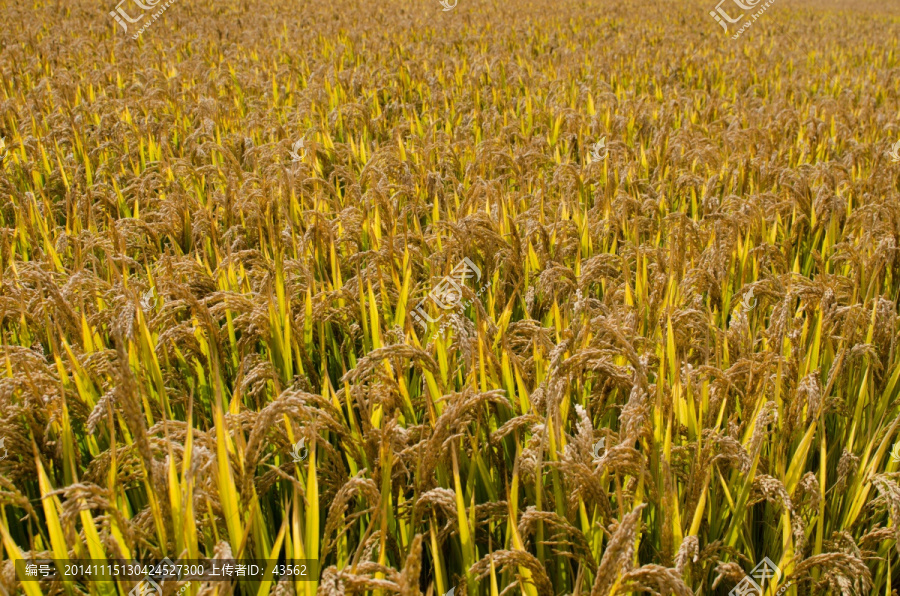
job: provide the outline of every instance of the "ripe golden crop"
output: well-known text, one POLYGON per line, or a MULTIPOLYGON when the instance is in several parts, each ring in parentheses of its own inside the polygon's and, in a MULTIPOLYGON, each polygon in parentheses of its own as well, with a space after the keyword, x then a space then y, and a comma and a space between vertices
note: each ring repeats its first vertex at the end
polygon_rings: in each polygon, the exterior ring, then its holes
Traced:
POLYGON ((0 590, 8 594, 125 595, 140 587, 133 580, 65 578, 24 581, 16 560, 301 559, 320 562, 311 581, 271 575, 241 582, 163 582, 163 594, 506 595, 724 594, 746 581, 764 558, 779 569, 759 590, 765 594, 889 594, 900 581, 900 488, 895 445, 900 437, 900 165, 890 155, 900 138, 900 26, 894 13, 847 1, 821 6, 777 0, 736 39, 709 15, 716 3, 587 2, 573 0, 284 3, 271 0, 178 0, 149 8, 95 0, 7 2, 0 4, 0 358, 0 590))

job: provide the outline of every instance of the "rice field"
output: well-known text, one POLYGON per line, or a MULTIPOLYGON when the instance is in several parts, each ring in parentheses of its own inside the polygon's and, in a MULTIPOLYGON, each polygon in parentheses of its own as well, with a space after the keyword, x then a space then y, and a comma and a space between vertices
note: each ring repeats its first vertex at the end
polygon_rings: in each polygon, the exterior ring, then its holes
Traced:
MULTIPOLYGON (((776 0, 740 35, 710 17, 716 2, 548 0, 371 1, 178 0, 142 9, 134 0, 0 1, 0 594, 122 596, 133 594, 378 596, 849 595, 897 596, 900 584, 900 155, 900 11, 887 3, 776 0), (165 581, 152 591, 127 578, 23 580, 21 561, 147 561, 165 559, 315 560, 313 577, 268 576, 247 581, 165 581), (764 558, 779 569, 765 581, 746 584, 764 558)), ((720 6, 734 19, 742 10, 729 0, 720 6)))

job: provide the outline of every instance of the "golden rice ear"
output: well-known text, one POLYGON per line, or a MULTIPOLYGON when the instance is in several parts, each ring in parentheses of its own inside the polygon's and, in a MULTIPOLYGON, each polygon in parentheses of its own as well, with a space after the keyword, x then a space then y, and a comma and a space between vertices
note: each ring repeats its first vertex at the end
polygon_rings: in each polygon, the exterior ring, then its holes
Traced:
MULTIPOLYGON (((897 536, 897 521, 900 520, 900 486, 895 478, 884 475, 879 475, 873 478, 873 484, 878 490, 880 499, 882 499, 886 505, 895 529, 895 536, 897 536)), ((895 543, 895 547, 900 553, 900 547, 895 543)))
POLYGON ((401 596, 419 596, 419 582, 422 563, 423 537, 421 534, 417 534, 409 548, 407 556, 398 581, 401 596))
POLYGON ((519 550, 496 550, 476 562, 468 571, 477 578, 481 579, 488 576, 494 568, 498 572, 511 571, 516 578, 515 583, 526 591, 533 590, 540 596, 550 596, 554 593, 553 588, 544 566, 538 559, 529 553, 519 550))
POLYGON ((320 556, 324 561, 338 540, 352 530, 354 521, 377 513, 377 508, 379 497, 377 486, 372 480, 363 478, 363 473, 361 472, 348 481, 338 490, 330 504, 326 518, 327 520, 323 533, 322 550, 320 556), (354 503, 355 499, 360 499, 362 507, 356 507, 348 513, 347 508, 354 503))
POLYGON ((649 564, 627 572, 623 574, 619 585, 612 594, 629 594, 635 589, 646 589, 651 585, 661 594, 671 594, 675 596, 690 596, 694 593, 678 575, 676 570, 657 565, 649 564))
POLYGON ((640 504, 622 518, 605 549, 590 592, 591 596, 611 596, 613 586, 620 580, 620 576, 629 572, 634 566, 633 559, 635 538, 641 527, 641 512, 647 504, 640 504))
MULTIPOLYGON (((900 448, 900 290, 897 99, 894 24, 874 0, 796 1, 767 15, 766 0, 703 5, 635 0, 603 4, 541 0, 508 3, 465 0, 307 3, 289 18, 276 0, 254 0, 252 11, 229 3, 125 2, 96 13, 95 0, 0 4, 0 379, 0 530, 4 558, 115 559, 239 557, 319 560, 320 575, 311 581, 192 585, 184 594, 236 593, 314 595, 538 596, 546 594, 725 593, 746 579, 760 560, 776 563, 785 577, 764 592, 887 594, 897 573, 900 448)), ((0 593, 115 592, 133 588, 72 580, 21 582, 9 562, 0 569, 0 593)))
POLYGON ((842 586, 857 593, 868 593, 873 585, 871 572, 863 561, 856 553, 838 552, 831 552, 811 556, 796 565, 793 572, 783 579, 783 583, 791 583, 801 585, 808 585, 817 590, 840 590, 842 586), (813 568, 823 570, 817 579, 813 572, 813 568))
POLYGON ((682 542, 675 557, 675 571, 679 576, 683 576, 690 566, 698 561, 699 549, 699 541, 696 535, 685 536, 682 542))

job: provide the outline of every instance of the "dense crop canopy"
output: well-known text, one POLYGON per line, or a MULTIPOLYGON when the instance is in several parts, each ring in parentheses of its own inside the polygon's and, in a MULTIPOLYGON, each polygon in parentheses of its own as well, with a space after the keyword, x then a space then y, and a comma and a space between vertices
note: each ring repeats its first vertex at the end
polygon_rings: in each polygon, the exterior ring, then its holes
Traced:
POLYGON ((0 0, 0 156, 0 451, 0 588, 7 594, 128 595, 133 581, 17 580, 13 560, 254 558, 319 560, 315 581, 165 582, 165 594, 403 594, 510 595, 725 594, 767 557, 780 571, 764 588, 766 594, 890 594, 899 581, 900 438, 900 163, 890 156, 900 138, 900 24, 888 13, 774 3, 735 40, 710 15, 715 2, 486 1, 291 2, 270 0, 178 1, 146 10, 124 3, 125 21, 110 0, 0 0))

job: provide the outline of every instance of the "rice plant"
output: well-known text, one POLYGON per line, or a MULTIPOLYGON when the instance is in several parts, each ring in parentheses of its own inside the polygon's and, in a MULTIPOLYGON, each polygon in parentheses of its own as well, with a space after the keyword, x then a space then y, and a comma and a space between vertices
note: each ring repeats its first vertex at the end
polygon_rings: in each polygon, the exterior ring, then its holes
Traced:
POLYGON ((21 581, 16 560, 305 559, 318 561, 315 577, 163 583, 163 594, 522 596, 650 594, 727 595, 766 557, 781 570, 761 591, 770 595, 896 594, 900 579, 900 317, 900 165, 889 156, 900 135, 900 22, 890 8, 840 0, 826 7, 778 1, 736 41, 723 34, 704 3, 460 0, 451 11, 435 0, 295 4, 268 0, 178 0, 155 20, 120 25, 97 0, 0 2, 0 397, 0 593, 126 596, 137 586, 123 579, 21 581))

